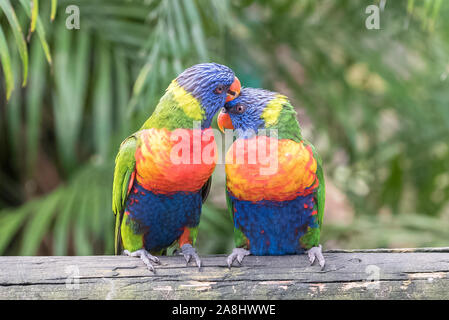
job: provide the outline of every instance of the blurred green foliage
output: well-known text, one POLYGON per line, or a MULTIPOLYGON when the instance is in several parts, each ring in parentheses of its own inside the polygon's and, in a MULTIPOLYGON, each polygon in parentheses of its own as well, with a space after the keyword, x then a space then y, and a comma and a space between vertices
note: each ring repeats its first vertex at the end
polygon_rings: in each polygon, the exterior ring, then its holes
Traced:
MULTIPOLYGON (((171 80, 186 67, 199 62, 214 61, 231 66, 246 86, 261 86, 287 94, 297 108, 307 138, 315 143, 322 156, 328 181, 336 185, 350 202, 355 213, 354 219, 325 225, 322 240, 330 246, 369 247, 447 245, 449 218, 449 90, 449 3, 441 0, 417 1, 342 1, 284 0, 280 1, 106 0, 46 1, 0 0, 0 164, 0 254, 47 254, 64 255, 111 254, 113 250, 113 219, 111 197, 113 161, 120 142, 148 117, 171 80), (380 30, 368 30, 365 26, 367 5, 386 4, 380 12, 380 30), (73 4, 80 8, 80 30, 66 28, 66 7, 73 4)), ((222 202, 209 200, 203 210, 198 243, 202 253, 223 253, 232 247, 232 227, 222 202)), ((224 186, 213 191, 225 193, 224 186)))

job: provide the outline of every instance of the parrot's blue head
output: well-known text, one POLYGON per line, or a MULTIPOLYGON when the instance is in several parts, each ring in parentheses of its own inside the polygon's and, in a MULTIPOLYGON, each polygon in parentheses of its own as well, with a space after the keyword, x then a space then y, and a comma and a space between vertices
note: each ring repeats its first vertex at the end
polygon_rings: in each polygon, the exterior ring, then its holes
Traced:
POLYGON ((239 95, 241 87, 240 82, 231 69, 223 65, 215 63, 203 63, 192 66, 181 73, 176 79, 177 84, 193 96, 200 104, 204 112, 204 117, 202 123, 203 128, 210 127, 213 117, 226 102, 230 101, 239 95))
POLYGON ((242 88, 240 95, 231 101, 227 102, 220 113, 217 121, 220 129, 223 131, 225 129, 234 129, 243 132, 249 132, 251 131, 256 133, 260 129, 268 128, 272 120, 280 114, 272 111, 272 105, 277 105, 277 100, 286 97, 274 92, 262 89, 250 88, 242 88))

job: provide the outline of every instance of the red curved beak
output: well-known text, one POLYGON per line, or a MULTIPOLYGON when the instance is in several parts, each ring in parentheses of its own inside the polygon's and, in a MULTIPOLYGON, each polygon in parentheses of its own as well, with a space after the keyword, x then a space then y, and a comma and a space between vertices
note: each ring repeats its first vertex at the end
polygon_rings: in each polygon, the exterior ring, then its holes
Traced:
POLYGON ((221 111, 218 116, 217 121, 219 128, 223 133, 224 131, 224 129, 234 129, 231 119, 228 113, 226 112, 221 111))
POLYGON ((241 88, 241 84, 238 78, 236 77, 235 76, 234 81, 227 92, 226 102, 232 101, 234 99, 239 96, 241 88))

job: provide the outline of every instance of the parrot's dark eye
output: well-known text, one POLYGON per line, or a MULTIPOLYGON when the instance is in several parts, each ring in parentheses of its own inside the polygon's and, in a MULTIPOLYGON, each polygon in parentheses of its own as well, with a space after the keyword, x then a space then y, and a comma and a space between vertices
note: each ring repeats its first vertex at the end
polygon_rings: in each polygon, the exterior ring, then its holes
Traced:
POLYGON ((233 109, 234 113, 239 114, 243 114, 241 113, 245 112, 246 108, 245 106, 239 103, 240 104, 235 105, 233 109))
POLYGON ((221 85, 219 85, 215 88, 214 93, 218 94, 222 94, 225 90, 225 86, 220 84, 221 85))

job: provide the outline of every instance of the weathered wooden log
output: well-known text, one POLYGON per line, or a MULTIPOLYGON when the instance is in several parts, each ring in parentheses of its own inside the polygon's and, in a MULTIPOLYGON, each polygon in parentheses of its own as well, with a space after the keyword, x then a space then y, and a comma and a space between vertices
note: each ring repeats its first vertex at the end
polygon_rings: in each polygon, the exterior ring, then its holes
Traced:
POLYGON ((192 264, 187 267, 181 256, 161 257, 161 265, 157 266, 155 275, 148 271, 140 259, 120 256, 28 257, 0 257, 0 299, 449 299, 449 248, 430 248, 426 249, 344 250, 325 251, 326 267, 321 271, 318 265, 310 266, 306 255, 292 256, 247 256, 241 266, 236 266, 231 269, 227 268, 224 255, 202 256, 204 266, 200 271, 192 264))

